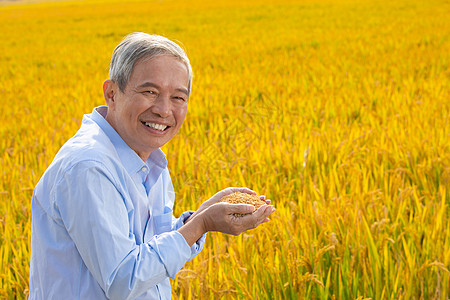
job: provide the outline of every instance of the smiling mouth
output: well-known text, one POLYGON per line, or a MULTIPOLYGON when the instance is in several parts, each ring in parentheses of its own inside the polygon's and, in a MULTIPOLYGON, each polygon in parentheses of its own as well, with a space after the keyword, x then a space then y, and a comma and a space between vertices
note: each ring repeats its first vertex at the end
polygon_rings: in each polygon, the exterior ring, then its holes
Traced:
POLYGON ((170 126, 160 124, 149 122, 142 122, 142 124, 144 124, 146 126, 151 128, 162 132, 166 130, 166 129, 170 127, 170 126))

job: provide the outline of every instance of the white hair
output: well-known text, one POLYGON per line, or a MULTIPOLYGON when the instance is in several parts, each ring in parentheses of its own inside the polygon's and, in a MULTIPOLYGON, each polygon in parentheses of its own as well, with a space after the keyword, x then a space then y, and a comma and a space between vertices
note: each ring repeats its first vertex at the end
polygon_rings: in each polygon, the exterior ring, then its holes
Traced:
POLYGON ((188 71, 189 80, 188 87, 188 94, 190 94, 192 86, 192 80, 193 74, 190 62, 184 50, 176 43, 162 36, 149 34, 141 32, 136 32, 128 35, 123 39, 119 45, 114 49, 110 65, 109 76, 112 81, 116 83, 121 91, 124 92, 136 62, 141 59, 150 59, 158 56, 167 55, 173 56, 185 64, 188 71))

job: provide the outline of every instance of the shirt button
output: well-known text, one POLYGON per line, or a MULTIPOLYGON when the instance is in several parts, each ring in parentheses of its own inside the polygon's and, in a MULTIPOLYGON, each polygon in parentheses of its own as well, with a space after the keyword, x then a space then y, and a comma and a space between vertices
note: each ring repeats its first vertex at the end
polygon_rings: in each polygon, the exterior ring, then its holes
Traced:
POLYGON ((141 170, 144 172, 148 171, 147 170, 147 167, 143 167, 141 170))

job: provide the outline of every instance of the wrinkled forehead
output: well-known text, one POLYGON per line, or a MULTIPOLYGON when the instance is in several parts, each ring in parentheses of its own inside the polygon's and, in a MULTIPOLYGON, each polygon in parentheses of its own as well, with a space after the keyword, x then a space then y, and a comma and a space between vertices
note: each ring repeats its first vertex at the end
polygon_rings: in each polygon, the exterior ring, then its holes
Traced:
POLYGON ((136 60, 133 66, 132 71, 133 72, 136 66, 140 64, 144 63, 153 59, 155 59, 161 57, 170 57, 182 63, 185 67, 188 74, 189 76, 189 65, 184 60, 177 56, 171 54, 165 53, 161 53, 163 54, 149 55, 145 56, 136 60))
MULTIPOLYGON (((162 57, 170 57, 183 64, 183 67, 184 65, 187 76, 187 80, 188 96, 190 93, 192 82, 192 71, 191 71, 189 63, 177 56, 169 53, 161 53, 163 54, 152 55, 148 55, 138 59, 135 62, 130 73, 130 77, 132 77, 131 76, 136 68, 138 66, 154 59, 162 57)), ((127 79, 129 80, 130 78, 127 79)), ((128 86, 128 82, 127 83, 128 86)))

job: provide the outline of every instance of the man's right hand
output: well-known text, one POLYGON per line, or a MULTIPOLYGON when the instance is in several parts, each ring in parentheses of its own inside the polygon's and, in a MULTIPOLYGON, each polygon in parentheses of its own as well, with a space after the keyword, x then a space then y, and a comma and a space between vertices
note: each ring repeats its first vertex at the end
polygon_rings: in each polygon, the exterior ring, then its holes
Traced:
MULTIPOLYGON (((224 197, 235 192, 248 193, 246 194, 256 195, 256 192, 248 188, 244 187, 229 187, 227 188, 222 190, 218 192, 209 199, 201 204, 201 206, 190 216, 191 217, 184 222, 186 223, 190 221, 190 220, 200 213, 205 210, 209 207, 217 203, 224 197)), ((265 196, 260 196, 262 200, 264 200, 268 204, 270 204, 270 200, 265 200, 265 196)))
POLYGON ((205 233, 209 231, 216 231, 228 234, 238 235, 247 230, 256 228, 259 225, 269 221, 268 216, 275 211, 272 205, 264 205, 259 208, 254 213, 250 213, 255 209, 252 205, 244 204, 234 204, 219 202, 221 203, 216 203, 204 209, 178 230, 185 238, 190 247, 205 233), (235 216, 234 214, 249 214, 241 217, 235 216))
POLYGON ((253 213, 254 207, 253 205, 243 204, 233 204, 220 202, 213 205, 204 211, 202 216, 205 230, 208 231, 216 231, 228 234, 238 235, 247 230, 256 228, 258 225, 269 221, 268 216, 275 211, 272 205, 263 205, 253 213), (235 216, 235 214, 249 214, 244 216, 235 216))

